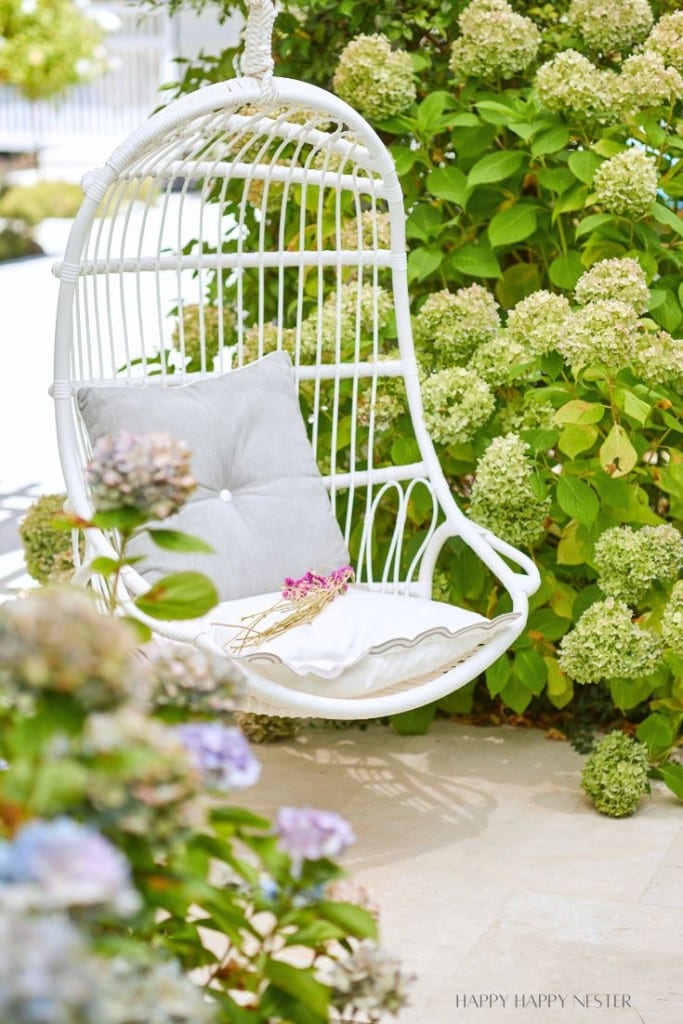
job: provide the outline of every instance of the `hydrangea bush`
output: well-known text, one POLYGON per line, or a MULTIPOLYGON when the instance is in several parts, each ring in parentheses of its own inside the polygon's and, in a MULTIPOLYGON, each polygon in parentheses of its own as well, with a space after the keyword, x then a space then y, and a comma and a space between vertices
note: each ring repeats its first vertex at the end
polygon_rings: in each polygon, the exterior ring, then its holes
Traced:
MULTIPOLYGON (((140 646, 140 635, 124 617, 104 614, 87 591, 53 584, 0 607, 0 973, 0 1018, 18 1024, 216 1024, 243 1021, 324 1024, 337 1018, 337 1010, 372 1021, 398 1014, 405 1004, 408 979, 395 960, 379 946, 376 914, 362 889, 356 894, 336 861, 356 838, 350 824, 331 810, 283 807, 274 823, 232 803, 233 794, 257 783, 261 766, 232 716, 242 689, 242 672, 226 659, 168 641, 140 646)), ((96 446, 88 470, 96 512, 80 526, 118 526, 123 539, 120 559, 100 560, 99 569, 111 583, 126 561, 126 537, 147 526, 150 517, 178 509, 192 489, 186 450, 166 437, 106 438, 96 446)), ((159 617, 175 615, 175 608, 153 600, 147 606, 159 617)), ((192 592, 185 586, 177 590, 177 601, 190 612, 192 592)), ((173 534, 173 546, 181 551, 189 538, 173 534)), ((194 614, 202 613, 205 595, 200 589, 194 614)), ((110 604, 118 605, 115 585, 110 604)))
MULTIPOLYGON (((682 400, 683 364, 682 220, 677 207, 683 193, 683 17, 671 0, 621 0, 611 3, 486 0, 368 4, 328 0, 287 0, 280 4, 275 36, 276 73, 330 87, 368 116, 392 153, 406 199, 409 277, 426 419, 454 494, 474 519, 531 552, 543 575, 525 634, 486 674, 487 693, 522 714, 537 697, 563 709, 588 677, 608 689, 617 708, 635 719, 651 757, 665 762, 678 742, 683 714, 683 662, 676 646, 680 564, 673 535, 683 520, 682 400), (623 579, 634 564, 635 593, 623 579), (407 57, 415 73, 409 86, 407 57)), ((505 598, 478 562, 456 541, 449 543, 439 565, 439 596, 490 615, 509 609, 505 598)), ((398 402, 383 417, 379 444, 386 458, 414 458, 408 419, 398 402)), ((179 92, 231 74, 232 50, 187 68, 179 92)), ((425 527, 428 513, 414 500, 410 520, 425 527)), ((472 687, 444 706, 462 708, 472 687)), ((240 5, 226 0, 220 6, 226 16, 240 5)))

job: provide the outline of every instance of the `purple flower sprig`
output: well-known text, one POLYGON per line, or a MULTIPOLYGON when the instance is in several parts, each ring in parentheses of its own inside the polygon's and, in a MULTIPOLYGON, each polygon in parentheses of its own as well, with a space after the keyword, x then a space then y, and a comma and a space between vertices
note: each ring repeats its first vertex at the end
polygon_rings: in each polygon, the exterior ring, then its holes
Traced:
POLYGON ((309 624, 333 600, 347 591, 350 584, 354 582, 355 574, 352 566, 346 565, 332 571, 328 576, 321 575, 309 570, 300 578, 285 577, 282 599, 271 607, 243 618, 243 626, 232 641, 232 652, 239 655, 245 647, 261 645, 266 641, 277 637, 300 625, 309 624), (257 628, 272 615, 280 615, 279 619, 265 629, 257 628))

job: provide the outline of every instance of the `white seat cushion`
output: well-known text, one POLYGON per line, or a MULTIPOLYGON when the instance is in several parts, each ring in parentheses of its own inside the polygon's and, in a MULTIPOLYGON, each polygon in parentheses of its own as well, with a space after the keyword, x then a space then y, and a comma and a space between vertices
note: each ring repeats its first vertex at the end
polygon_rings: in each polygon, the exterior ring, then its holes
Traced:
MULTIPOLYGON (((463 661, 518 618, 517 614, 508 614, 489 620, 476 613, 444 603, 413 597, 381 593, 354 586, 326 606, 311 623, 298 626, 257 646, 249 646, 240 651, 237 637, 244 617, 269 609, 281 599, 279 592, 222 603, 209 614, 212 638, 245 667, 270 680, 291 688, 321 696, 350 698, 363 696, 409 682, 424 681, 448 670, 463 661)), ((261 632, 280 619, 277 615, 268 617, 257 626, 261 632)))

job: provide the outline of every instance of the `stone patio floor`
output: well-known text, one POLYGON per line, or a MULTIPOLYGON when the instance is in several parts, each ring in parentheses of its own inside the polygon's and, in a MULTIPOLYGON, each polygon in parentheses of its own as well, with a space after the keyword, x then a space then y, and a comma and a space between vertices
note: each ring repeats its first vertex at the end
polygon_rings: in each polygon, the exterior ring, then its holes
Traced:
POLYGON ((244 793, 244 804, 271 816, 281 804, 305 805, 337 811, 348 819, 359 836, 343 860, 353 877, 367 886, 380 906, 383 944, 401 957, 406 969, 416 974, 410 1008, 398 1018, 401 1024, 431 1024, 531 1022, 542 1024, 679 1024, 683 1019, 683 978, 680 955, 683 932, 683 820, 680 803, 657 782, 633 818, 617 820, 597 815, 579 788, 582 759, 567 743, 548 740, 541 731, 513 727, 481 728, 441 720, 421 737, 404 737, 379 724, 341 731, 312 729, 293 740, 256 748, 264 767, 261 784, 244 793))

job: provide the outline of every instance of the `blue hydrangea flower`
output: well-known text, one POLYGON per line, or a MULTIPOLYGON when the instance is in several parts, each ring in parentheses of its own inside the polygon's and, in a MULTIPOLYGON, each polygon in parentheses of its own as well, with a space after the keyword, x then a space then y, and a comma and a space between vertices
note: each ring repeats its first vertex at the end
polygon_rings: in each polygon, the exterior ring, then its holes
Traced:
POLYGON ((304 860, 317 860, 324 857, 336 857, 343 853, 355 840, 355 834, 347 821, 334 812, 309 808, 282 807, 278 813, 276 823, 276 830, 281 848, 290 855, 298 870, 304 860))
POLYGON ((201 773, 206 785, 222 790, 238 789, 247 787, 257 782, 260 776, 261 766, 251 751, 250 745, 238 728, 207 722, 197 722, 178 726, 178 733, 195 766, 201 773))

